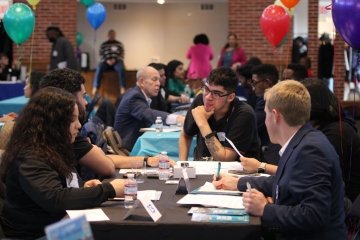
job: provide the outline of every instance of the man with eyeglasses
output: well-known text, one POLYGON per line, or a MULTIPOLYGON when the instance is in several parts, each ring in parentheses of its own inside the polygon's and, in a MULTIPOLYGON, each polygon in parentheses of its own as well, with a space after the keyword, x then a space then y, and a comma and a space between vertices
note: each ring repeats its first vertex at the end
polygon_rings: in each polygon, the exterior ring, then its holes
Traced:
POLYGON ((254 112, 250 106, 246 103, 238 100, 235 95, 235 91, 238 84, 237 76, 231 68, 221 67, 211 72, 207 82, 203 84, 203 93, 197 96, 193 102, 186 116, 184 126, 179 139, 179 160, 188 160, 188 153, 193 136, 197 135, 197 145, 194 151, 194 160, 212 159, 218 161, 234 161, 238 160, 238 156, 225 137, 231 140, 242 154, 246 156, 259 156, 259 144, 256 126, 256 121, 254 112))
POLYGON ((257 66, 252 69, 252 85, 255 93, 257 97, 255 108, 255 112, 257 121, 257 128, 260 140, 261 150, 261 158, 264 162, 273 164, 277 165, 278 161, 280 157, 278 153, 280 149, 280 145, 271 143, 269 137, 265 124, 265 111, 264 113, 265 104, 264 95, 266 90, 270 88, 278 82, 279 78, 279 74, 277 69, 274 65, 270 64, 262 64, 257 66))
POLYGON ((160 111, 150 108, 151 101, 151 97, 157 96, 160 88, 160 74, 155 68, 148 66, 139 69, 136 75, 137 81, 136 86, 128 90, 123 97, 119 105, 115 116, 114 129, 118 131, 123 140, 124 147, 130 151, 141 133, 139 132, 140 128, 150 127, 155 121, 157 116, 161 117, 164 123, 169 124, 184 123, 184 117, 162 111, 160 111))

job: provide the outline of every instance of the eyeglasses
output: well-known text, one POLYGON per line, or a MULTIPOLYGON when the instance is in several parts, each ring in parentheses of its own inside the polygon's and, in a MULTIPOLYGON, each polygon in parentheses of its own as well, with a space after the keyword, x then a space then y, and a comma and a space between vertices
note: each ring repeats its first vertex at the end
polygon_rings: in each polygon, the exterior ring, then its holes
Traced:
POLYGON ((252 79, 251 83, 254 87, 255 86, 259 83, 266 81, 267 81, 267 79, 263 79, 256 81, 253 79, 252 79))
POLYGON ((206 96, 211 93, 211 94, 214 99, 218 99, 222 97, 228 96, 229 95, 233 93, 224 93, 219 91, 213 90, 213 91, 209 89, 210 88, 206 85, 203 85, 202 90, 203 88, 203 94, 206 96))

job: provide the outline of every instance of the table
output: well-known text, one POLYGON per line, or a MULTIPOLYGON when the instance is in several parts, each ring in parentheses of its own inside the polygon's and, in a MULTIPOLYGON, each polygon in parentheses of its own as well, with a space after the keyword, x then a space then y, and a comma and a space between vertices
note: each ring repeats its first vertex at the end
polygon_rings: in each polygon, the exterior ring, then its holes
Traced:
MULTIPOLYGON (((178 144, 180 132, 167 132, 157 133, 153 131, 147 131, 138 138, 130 154, 132 156, 153 156, 157 155, 162 151, 166 151, 169 157, 174 160, 178 160, 179 150, 178 144)), ((189 151, 189 155, 188 159, 193 159, 193 152, 196 144, 196 140, 193 140, 189 151)))
MULTIPOLYGON (((19 96, 21 97, 17 97, 4 100, 0 101, 0 116, 11 112, 19 113, 26 104, 28 103, 29 99, 24 96, 19 96)), ((1 84, 0 86, 1 88, 1 84)))
POLYGON ((24 90, 25 82, 14 82, 4 81, 0 81, 0 100, 8 99, 11 98, 24 95, 24 90))
MULTIPOLYGON (((153 222, 146 212, 144 208, 140 207, 134 210, 134 214, 130 219, 122 220, 128 210, 124 208, 123 202, 104 202, 101 207, 111 221, 93 222, 90 223, 95 239, 129 239, 133 240, 142 239, 180 240, 219 239, 260 239, 261 233, 261 223, 259 217, 250 217, 250 223, 246 224, 234 223, 200 223, 191 221, 191 215, 187 214, 190 207, 180 206, 176 202, 185 195, 175 195, 176 185, 167 185, 162 181, 155 179, 145 179, 144 183, 138 185, 139 190, 161 190, 162 194, 159 201, 154 201, 155 205, 163 215, 157 222, 153 222)), ((193 189, 201 186, 206 181, 211 181, 212 176, 208 175, 204 175, 190 180, 193 189)))

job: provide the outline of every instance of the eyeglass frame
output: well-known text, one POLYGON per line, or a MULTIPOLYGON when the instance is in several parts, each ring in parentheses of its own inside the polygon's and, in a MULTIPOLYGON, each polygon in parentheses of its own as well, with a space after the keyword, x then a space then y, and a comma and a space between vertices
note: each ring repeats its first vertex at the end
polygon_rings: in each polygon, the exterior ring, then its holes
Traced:
POLYGON ((202 87, 203 92, 204 96, 206 96, 210 94, 211 94, 214 99, 218 99, 223 97, 228 96, 233 93, 235 92, 232 92, 224 94, 221 95, 221 92, 214 90, 210 90, 208 86, 204 83, 202 87))

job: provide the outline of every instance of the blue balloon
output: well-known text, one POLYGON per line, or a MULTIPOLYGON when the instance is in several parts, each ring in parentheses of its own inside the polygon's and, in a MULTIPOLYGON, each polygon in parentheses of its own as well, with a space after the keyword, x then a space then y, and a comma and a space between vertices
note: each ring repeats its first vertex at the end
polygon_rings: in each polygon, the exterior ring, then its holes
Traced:
POLYGON ((335 27, 340 34, 343 38, 349 45, 355 49, 360 50, 360 0, 333 0, 332 5, 332 15, 335 27))
POLYGON ((106 18, 106 10, 104 6, 100 3, 96 3, 87 8, 87 19, 91 26, 96 30, 100 27, 105 20, 106 18))

